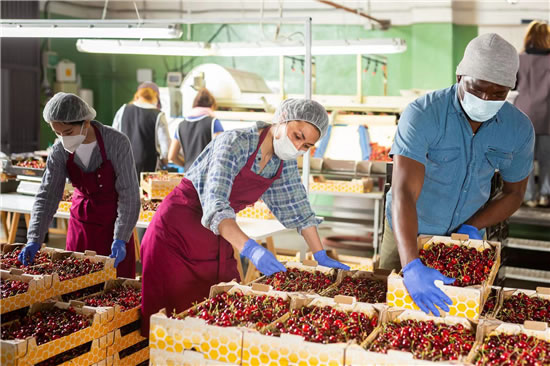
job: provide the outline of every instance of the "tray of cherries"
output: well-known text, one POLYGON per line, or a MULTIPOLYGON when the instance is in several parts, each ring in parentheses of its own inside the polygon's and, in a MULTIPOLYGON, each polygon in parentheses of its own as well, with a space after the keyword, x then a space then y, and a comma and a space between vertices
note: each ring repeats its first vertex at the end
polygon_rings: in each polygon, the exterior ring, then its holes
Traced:
POLYGON ((502 292, 501 304, 496 314, 496 319, 510 323, 522 324, 525 320, 545 322, 550 325, 550 295, 546 294, 550 289, 544 288, 538 288, 536 292, 531 290, 518 291, 510 290, 502 292), (539 293, 544 291, 545 294, 539 293))
POLYGON ((375 270, 375 272, 356 271, 352 272, 344 271, 340 272, 338 281, 332 286, 320 295, 333 298, 338 295, 349 296, 354 297, 357 301, 374 304, 386 302, 387 284, 387 280, 388 272, 375 270))
POLYGON ((12 160, 10 165, 10 161, 5 168, 6 173, 12 175, 24 175, 28 176, 41 177, 44 173, 46 166, 46 162, 41 158, 25 158, 27 159, 16 160, 12 160))
POLYGON ((518 365, 550 365, 550 341, 542 339, 534 335, 528 335, 524 333, 514 334, 509 334, 502 333, 498 334, 492 334, 486 336, 475 357, 475 365, 481 366, 484 365, 508 365, 513 366, 518 365))
POLYGON ((261 277, 253 282, 269 285, 276 291, 295 292, 320 293, 327 289, 335 283, 337 278, 337 271, 327 267, 317 266, 317 262, 305 260, 304 263, 289 262, 284 265, 288 268, 286 272, 279 272, 269 276, 261 277))

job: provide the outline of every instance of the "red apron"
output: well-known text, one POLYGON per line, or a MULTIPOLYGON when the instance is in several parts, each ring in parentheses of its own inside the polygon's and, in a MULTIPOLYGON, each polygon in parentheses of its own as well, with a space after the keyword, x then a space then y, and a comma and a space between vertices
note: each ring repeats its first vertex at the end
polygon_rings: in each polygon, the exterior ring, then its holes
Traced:
MULTIPOLYGON (((66 164, 68 175, 75 190, 73 196, 67 235, 67 250, 81 252, 88 250, 96 251, 98 255, 110 256, 114 233, 114 227, 117 216, 118 196, 115 186, 116 176, 113 166, 107 158, 102 137, 98 129, 93 125, 103 162, 95 172, 84 172, 74 161, 74 153, 70 154, 66 164)), ((126 246, 127 253, 125 258, 117 267, 117 277, 135 278, 135 250, 132 236, 126 246)))
MULTIPOLYGON (((201 224, 203 213, 198 195, 191 181, 185 178, 181 182, 163 201, 153 218, 142 241, 141 254, 143 266, 142 289, 142 334, 147 337, 149 333, 150 316, 165 307, 170 316, 173 311, 180 312, 186 310, 194 303, 208 297, 211 286, 220 282, 225 282, 240 278, 237 267, 232 245, 221 236, 216 235, 201 224)), ((252 167, 259 149, 268 131, 267 127, 261 133, 258 146, 234 180, 229 200, 230 205, 236 213, 258 200, 262 195, 281 174, 283 166, 282 161, 274 178, 265 178, 253 172, 252 167)))

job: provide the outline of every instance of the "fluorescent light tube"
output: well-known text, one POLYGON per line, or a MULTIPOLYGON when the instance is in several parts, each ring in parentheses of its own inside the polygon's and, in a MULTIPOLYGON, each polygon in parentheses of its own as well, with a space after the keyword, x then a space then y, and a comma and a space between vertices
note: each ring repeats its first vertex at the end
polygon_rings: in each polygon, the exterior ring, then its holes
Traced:
MULTIPOLYGON (((305 55, 305 46, 300 42, 287 42, 283 43, 267 42, 254 42, 246 43, 240 42, 214 43, 174 41, 93 40, 89 39, 79 39, 76 46, 80 52, 123 54, 158 55, 193 56, 216 56, 235 57, 258 56, 301 56, 305 55)), ((367 54, 387 54, 404 52, 407 47, 405 40, 397 38, 382 38, 384 39, 312 41, 312 55, 344 55, 367 54)))
POLYGON ((55 24, 53 21, 52 24, 29 24, 25 23, 19 24, 15 23, 5 24, 0 24, 0 37, 31 38, 107 38, 122 39, 126 38, 143 39, 173 39, 181 37, 182 31, 174 25, 154 26, 139 24, 104 25, 84 24, 80 25, 72 24, 55 24))

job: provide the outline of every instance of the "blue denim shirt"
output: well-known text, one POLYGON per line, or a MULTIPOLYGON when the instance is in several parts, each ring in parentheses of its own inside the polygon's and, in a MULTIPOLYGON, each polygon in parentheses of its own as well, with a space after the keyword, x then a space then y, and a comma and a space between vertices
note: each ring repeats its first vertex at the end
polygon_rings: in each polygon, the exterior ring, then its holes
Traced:
MULTIPOLYGON (((534 130, 529 118, 510 103, 505 103, 495 117, 483 123, 475 135, 460 105, 457 94, 458 83, 451 87, 433 92, 416 100, 405 109, 399 121, 398 127, 390 155, 401 155, 415 160, 425 165, 425 174, 423 186, 416 205, 418 217, 419 234, 448 235, 471 217, 488 201, 491 188, 491 179, 497 169, 506 182, 517 182, 526 178, 533 168, 534 130)), ((391 227, 392 219, 391 205, 392 195, 391 190, 387 193, 386 208, 386 216, 391 227)))

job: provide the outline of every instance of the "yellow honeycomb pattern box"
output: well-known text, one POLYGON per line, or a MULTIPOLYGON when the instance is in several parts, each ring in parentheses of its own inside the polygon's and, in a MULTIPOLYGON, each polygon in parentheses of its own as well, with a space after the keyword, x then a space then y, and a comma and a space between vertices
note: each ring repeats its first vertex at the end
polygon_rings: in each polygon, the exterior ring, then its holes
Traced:
MULTIPOLYGON (((121 307, 117 305, 113 307, 101 307, 96 309, 105 313, 106 322, 104 326, 108 332, 112 331, 139 320, 141 305, 123 311, 121 307)), ((123 278, 119 278, 115 279, 112 279, 105 282, 104 290, 95 294, 91 294, 79 300, 84 302, 84 299, 99 295, 100 294, 117 287, 132 287, 141 290, 141 283, 139 280, 123 278)))
MULTIPOLYGON (((93 320, 91 326, 66 336, 37 346, 36 338, 32 337, 23 340, 19 339, 13 340, 0 340, 1 351, 1 364, 5 366, 29 366, 45 360, 78 346, 93 340, 105 336, 103 324, 104 322, 103 315, 95 310, 87 307, 75 308, 77 312, 91 316, 93 320)), ((32 305, 30 310, 30 314, 55 307, 63 309, 70 307, 68 303, 50 301, 32 305)))
POLYGON ((156 211, 147 210, 147 211, 142 210, 141 209, 140 214, 138 221, 141 222, 151 222, 153 217, 156 212, 156 211))
POLYGON ((79 356, 65 362, 56 366, 73 366, 90 365, 94 363, 98 362, 106 358, 107 343, 108 334, 98 339, 93 339, 90 351, 83 354, 79 356))
POLYGON ((512 335, 519 334, 525 334, 528 336, 532 336, 547 342, 550 342, 550 329, 547 323, 543 322, 525 321, 524 324, 516 324, 506 323, 496 320, 482 320, 479 324, 476 336, 476 342, 467 360, 468 364, 474 364, 481 349, 485 337, 493 335, 506 334, 512 335))
MULTIPOLYGON (((206 359, 240 365, 242 360, 242 334, 253 330, 242 327, 221 327, 207 324, 204 320, 199 318, 186 317, 188 310, 178 315, 181 319, 168 318, 164 311, 151 316, 150 343, 151 350, 156 350, 179 354, 185 350, 193 349, 203 354, 206 359)), ((239 291, 245 295, 258 296, 267 295, 292 300, 293 295, 284 292, 274 291, 268 286, 257 286, 251 287, 239 285, 235 281, 212 286, 210 292, 210 298, 224 292, 231 294, 239 291)))
MULTIPOLYGON (((265 335, 257 332, 245 332, 243 340, 243 366, 276 365, 325 365, 336 366, 344 364, 344 356, 347 343, 324 344, 305 341, 303 337, 290 334, 282 334, 278 337, 265 335)), ((316 295, 308 295, 301 298, 295 298, 291 305, 291 309, 296 309, 306 306, 330 306, 342 311, 366 313, 369 317, 378 316, 378 309, 370 304, 358 303, 348 297, 339 297, 335 299, 327 298, 316 295)), ((270 325, 267 329, 273 328, 275 323, 286 321, 290 315, 288 314, 270 325)))
POLYGON ((148 199, 164 199, 181 181, 184 175, 179 173, 157 172, 153 173, 141 172, 141 179, 140 183, 141 189, 145 192, 148 199))
POLYGON ((206 359, 201 353, 193 351, 186 350, 181 353, 175 353, 163 351, 156 349, 150 349, 150 366, 206 366, 204 365, 213 366, 223 366, 234 365, 229 363, 211 360, 206 359))
POLYGON ((141 336, 141 331, 139 330, 134 331, 124 336, 121 335, 120 329, 114 330, 114 337, 110 343, 107 348, 107 356, 111 356, 116 354, 127 348, 128 348, 146 339, 141 336))
POLYGON ((364 183, 360 180, 353 180, 351 181, 337 181, 315 182, 310 182, 310 191, 315 192, 336 192, 359 193, 364 193, 364 183))
POLYGON ((0 313, 2 314, 29 306, 35 303, 43 301, 50 297, 48 289, 45 286, 46 278, 50 278, 49 285, 51 287, 51 276, 38 276, 23 274, 21 270, 11 269, 10 271, 4 270, 0 270, 0 276, 2 281, 16 281, 28 283, 28 288, 26 292, 0 299, 0 313))
POLYGON ((275 248, 276 256, 277 260, 281 262, 300 262, 300 251, 296 250, 285 249, 279 248, 275 248))
POLYGON ((72 202, 70 201, 60 201, 58 207, 57 211, 66 213, 70 212, 70 209, 72 205, 72 202))
MULTIPOLYGON (((467 235, 454 235, 450 237, 434 236, 429 238, 425 237, 420 237, 418 241, 419 249, 426 249, 435 243, 440 243, 462 245, 482 250, 490 246, 495 249, 495 259, 490 273, 487 280, 483 284, 474 286, 462 287, 443 285, 440 281, 436 281, 436 285, 452 299, 453 305, 449 306, 449 311, 448 315, 463 317, 471 319, 478 320, 493 283, 497 274, 500 263, 500 256, 501 244, 498 242, 491 242, 480 240, 469 240, 467 235)), ((410 296, 404 284, 402 276, 394 273, 388 277, 388 283, 387 302, 388 306, 417 310, 419 309, 410 296)))
POLYGON ((245 208, 237 213, 237 217, 245 218, 264 219, 274 219, 275 217, 264 202, 258 201, 252 205, 245 208))
MULTIPOLYGON (((438 317, 427 315, 421 311, 392 308, 385 308, 381 314, 379 326, 375 330, 361 345, 351 345, 346 349, 345 362, 345 366, 390 365, 400 365, 407 364, 422 365, 435 364, 439 365, 446 364, 451 365, 456 363, 450 362, 433 362, 414 359, 412 353, 404 351, 391 351, 386 354, 369 351, 366 350, 376 339, 382 331, 382 324, 390 322, 399 322, 407 320, 426 321, 434 321, 435 323, 452 325, 461 324, 467 329, 476 331, 477 323, 464 318, 451 316, 442 317, 438 317)), ((457 360, 460 362, 465 362, 469 355, 457 360)))

